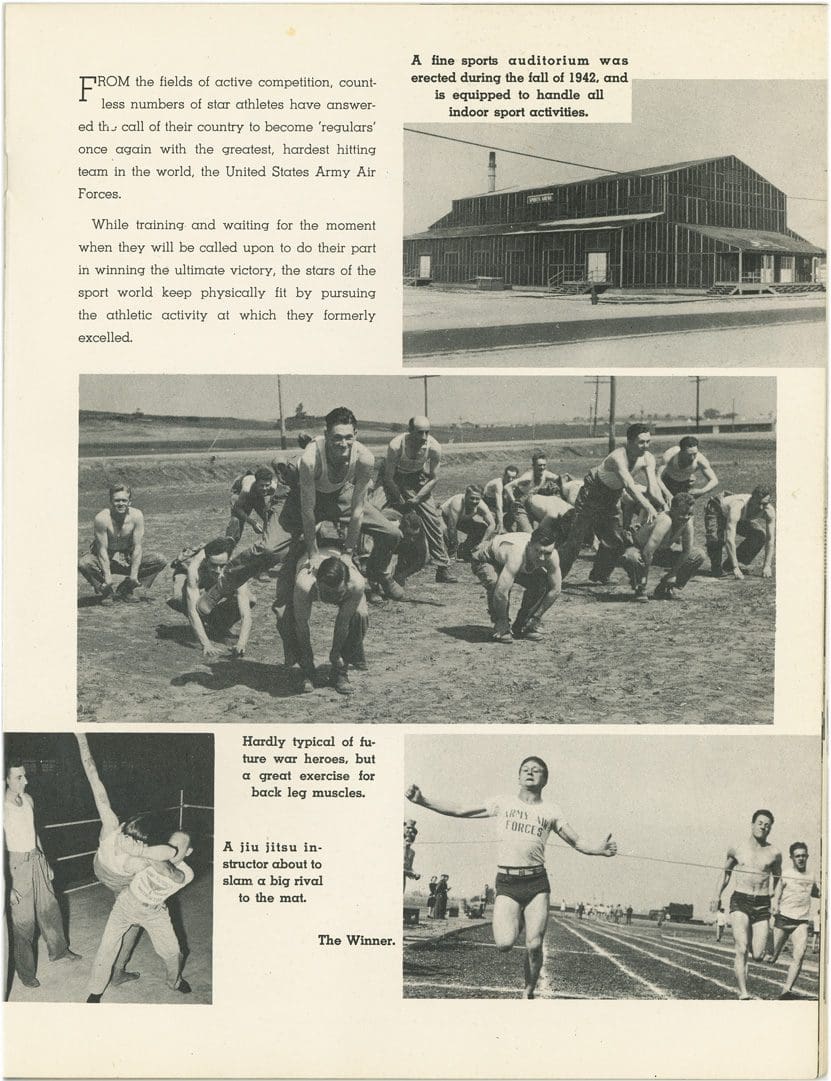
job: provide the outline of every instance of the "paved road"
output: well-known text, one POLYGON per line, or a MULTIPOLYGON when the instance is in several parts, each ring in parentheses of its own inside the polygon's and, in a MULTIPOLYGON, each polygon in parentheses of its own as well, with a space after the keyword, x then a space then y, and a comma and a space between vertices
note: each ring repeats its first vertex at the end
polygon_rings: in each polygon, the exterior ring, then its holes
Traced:
MULTIPOLYGON (((712 930, 693 926, 659 930, 655 924, 637 922, 630 927, 599 921, 578 920, 573 916, 552 916, 547 933, 544 965, 538 989, 540 998, 639 999, 736 999, 737 995, 734 976, 732 940, 715 943, 712 930)), ((490 927, 479 927, 429 943, 412 946, 404 955, 404 997, 445 998, 516 998, 521 996, 523 950, 520 945, 504 955, 493 946, 490 927)), ((748 989, 760 998, 776 999, 782 987, 786 966, 787 952, 776 967, 752 963, 748 989)), ((807 999, 818 999, 817 965, 813 958, 806 960, 797 988, 807 999)))

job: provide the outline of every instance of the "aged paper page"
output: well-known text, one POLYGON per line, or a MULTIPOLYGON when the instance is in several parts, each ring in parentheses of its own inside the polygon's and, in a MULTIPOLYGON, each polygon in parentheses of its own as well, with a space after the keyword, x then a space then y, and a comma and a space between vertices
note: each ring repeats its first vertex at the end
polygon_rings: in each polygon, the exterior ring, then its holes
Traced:
POLYGON ((823 620, 826 394, 826 20, 822 5, 299 5, 11 4, 6 7, 5 836, 7 858, 4 1071, 14 1077, 813 1077, 825 1071, 823 620))

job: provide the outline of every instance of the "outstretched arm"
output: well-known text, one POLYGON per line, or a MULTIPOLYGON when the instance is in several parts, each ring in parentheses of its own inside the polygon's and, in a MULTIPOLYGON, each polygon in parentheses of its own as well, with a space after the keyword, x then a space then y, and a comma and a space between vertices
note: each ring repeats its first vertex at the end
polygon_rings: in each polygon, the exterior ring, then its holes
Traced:
POLYGON ((108 830, 117 829, 119 825, 119 819, 111 807, 106 789, 98 774, 96 765, 89 748, 86 734, 76 732, 75 734, 79 747, 82 764, 89 783, 102 825, 108 830))
POLYGON ((592 845, 580 838, 568 823, 558 824, 557 831, 558 835, 568 844, 577 851, 583 854, 594 856, 614 857, 617 852, 617 845, 610 832, 603 842, 597 845, 592 845))
POLYGON ((406 790, 405 795, 408 800, 435 812, 446 816, 462 818, 480 818, 489 817, 487 808, 480 806, 469 808, 459 805, 428 799, 422 792, 418 785, 412 783, 406 790))
POLYGON ((717 896, 720 904, 723 893, 730 881, 734 868, 738 865, 738 860, 733 849, 728 849, 727 858, 725 864, 721 885, 717 896))

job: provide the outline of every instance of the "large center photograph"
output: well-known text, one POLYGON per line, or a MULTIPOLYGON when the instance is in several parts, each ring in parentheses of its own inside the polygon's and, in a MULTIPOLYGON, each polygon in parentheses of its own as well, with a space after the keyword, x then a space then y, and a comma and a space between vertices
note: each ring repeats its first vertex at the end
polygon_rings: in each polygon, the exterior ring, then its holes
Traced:
POLYGON ((356 377, 289 375, 87 375, 80 379, 78 545, 78 716, 83 722, 570 723, 772 723, 774 675, 776 490, 776 379, 669 377, 356 377))

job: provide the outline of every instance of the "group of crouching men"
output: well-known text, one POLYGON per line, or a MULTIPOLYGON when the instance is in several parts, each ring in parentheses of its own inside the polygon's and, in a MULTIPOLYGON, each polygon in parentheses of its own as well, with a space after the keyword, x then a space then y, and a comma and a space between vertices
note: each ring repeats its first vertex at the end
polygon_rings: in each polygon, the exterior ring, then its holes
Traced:
MULTIPOLYGON (((603 585, 618 565, 626 570, 636 601, 647 602, 650 570, 654 563, 665 570, 651 597, 675 601, 709 559, 711 575, 742 578, 753 559, 764 549, 763 578, 772 576, 775 518, 770 489, 760 485, 749 494, 716 493, 720 481, 693 436, 687 436, 664 454, 659 465, 650 450, 651 432, 645 423, 630 425, 625 445, 613 450, 580 481, 549 471, 545 452, 536 450, 525 473, 513 465, 483 486, 472 484, 439 505, 434 498, 442 454, 427 417, 411 417, 406 431, 393 438, 379 467, 372 452, 357 441, 357 420, 350 410, 340 406, 327 415, 322 436, 300 436, 298 458, 247 472, 235 480, 231 517, 224 535, 183 551, 173 563, 175 593, 168 604, 186 614, 206 657, 220 654, 220 642, 238 621, 241 629, 232 654, 244 657, 252 625, 249 582, 279 564, 274 605, 286 666, 300 665, 306 692, 318 683, 309 625, 316 600, 337 608, 330 655, 330 683, 340 694, 352 693, 347 669, 366 669, 363 642, 368 624, 368 605, 403 600, 409 577, 432 561, 438 583, 457 583, 450 567, 451 556, 468 562, 485 589, 496 643, 540 639, 542 617, 555 600, 582 547, 594 544, 596 551, 589 581, 603 585), (696 499, 705 496, 706 554, 694 545, 693 513, 696 499), (525 590, 515 618, 510 620, 511 593, 516 584, 525 590), (258 535, 252 546, 240 547, 246 524, 258 535)), ((163 557, 143 551, 144 521, 125 486, 112 487, 109 507, 96 515, 94 544, 78 568, 104 603, 138 599, 166 564, 163 557), (112 578, 120 573, 125 579, 116 590, 112 578)))

